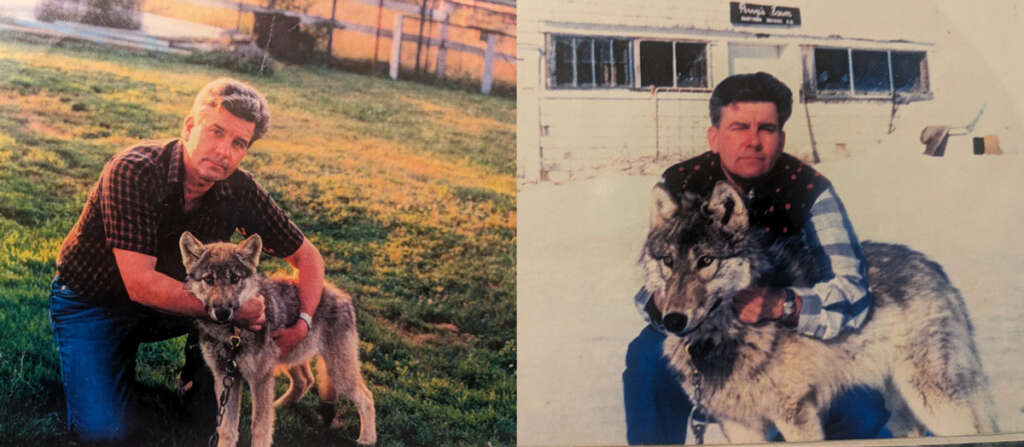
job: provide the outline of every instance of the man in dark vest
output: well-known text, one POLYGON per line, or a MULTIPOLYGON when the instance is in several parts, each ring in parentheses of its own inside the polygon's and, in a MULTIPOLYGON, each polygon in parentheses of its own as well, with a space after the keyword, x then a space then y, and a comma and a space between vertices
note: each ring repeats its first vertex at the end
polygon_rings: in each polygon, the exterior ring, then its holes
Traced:
MULTIPOLYGON (((751 228, 764 229, 767 244, 779 237, 803 233, 823 275, 813 287, 753 288, 741 292, 732 299, 738 320, 750 324, 774 319, 806 336, 827 340, 847 331, 856 331, 867 317, 871 303, 863 253, 842 204, 828 180, 793 156, 783 153, 786 138, 782 128, 792 111, 792 92, 772 75, 761 72, 730 76, 717 85, 710 100, 711 125, 706 134, 711 150, 667 169, 659 182, 680 199, 686 190, 707 198, 717 181, 728 181, 746 197, 751 228)), ((663 444, 684 443, 686 433, 686 421, 693 407, 662 355, 662 343, 665 338, 661 317, 645 289, 635 295, 636 306, 649 324, 629 346, 623 378, 628 442, 632 444, 663 444)), ((885 426, 889 415, 880 392, 857 388, 837 398, 823 421, 827 439, 873 438, 891 436, 885 426)))

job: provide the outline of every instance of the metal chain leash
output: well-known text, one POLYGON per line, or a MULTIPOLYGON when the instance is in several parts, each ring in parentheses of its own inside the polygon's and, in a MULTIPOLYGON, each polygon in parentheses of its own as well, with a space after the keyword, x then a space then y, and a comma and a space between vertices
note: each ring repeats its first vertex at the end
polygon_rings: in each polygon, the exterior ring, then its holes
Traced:
POLYGON ((695 406, 691 414, 690 422, 691 428, 695 438, 695 442, 699 445, 704 445, 704 436, 708 423, 706 419, 705 409, 702 403, 702 390, 700 372, 695 372, 693 379, 696 385, 693 398, 695 406), (697 416, 700 416, 699 421, 697 416))
POLYGON ((216 447, 219 440, 219 435, 218 431, 223 419, 227 406, 231 390, 238 377, 238 366, 236 360, 237 353, 241 344, 240 331, 236 326, 235 334, 230 337, 229 341, 228 360, 226 368, 226 374, 222 380, 223 389, 219 398, 219 405, 216 422, 215 430, 209 439, 208 444, 209 447, 216 447))

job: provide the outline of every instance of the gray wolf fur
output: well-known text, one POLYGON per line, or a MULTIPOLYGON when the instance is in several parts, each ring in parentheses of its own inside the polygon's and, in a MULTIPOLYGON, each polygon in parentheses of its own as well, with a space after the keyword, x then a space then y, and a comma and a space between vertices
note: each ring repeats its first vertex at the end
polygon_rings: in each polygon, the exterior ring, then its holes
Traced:
MULTIPOLYGON (((199 319, 200 345, 205 360, 213 372, 218 400, 222 393, 229 355, 229 340, 234 331, 230 321, 233 313, 246 301, 261 293, 265 300, 266 323, 260 332, 241 330, 241 345, 236 360, 241 377, 248 383, 252 394, 252 446, 268 446, 272 443, 274 407, 295 402, 314 384, 309 362, 314 355, 319 355, 317 380, 319 396, 326 423, 335 417, 334 403, 340 393, 350 398, 357 408, 361 425, 358 444, 372 444, 376 442, 374 398, 362 379, 359 364, 355 312, 351 297, 327 283, 307 337, 297 345, 282 362, 292 383, 286 393, 274 402, 274 371, 279 362, 279 350, 270 335, 274 330, 295 324, 300 313, 297 287, 293 281, 267 278, 257 271, 262 242, 257 234, 238 244, 216 243, 204 245, 187 231, 180 238, 180 247, 187 273, 185 287, 203 302, 212 320, 199 319)), ((233 446, 237 444, 241 387, 230 394, 223 422, 218 426, 219 446, 233 446)))
POLYGON ((863 385, 882 390, 892 415, 888 426, 897 436, 922 435, 924 428, 939 436, 990 433, 997 431, 985 376, 972 337, 972 330, 962 297, 938 264, 902 245, 864 242, 873 301, 871 313, 861 329, 822 342, 771 322, 748 326, 736 320, 729 301, 735 293, 750 286, 810 285, 814 267, 798 236, 765 247, 747 226, 747 211, 738 192, 725 182, 719 182, 706 202, 692 195, 676 200, 661 186, 654 187, 650 230, 640 259, 646 278, 646 287, 668 326, 673 326, 664 344, 664 354, 691 398, 699 385, 702 405, 719 421, 730 442, 764 442, 770 424, 788 441, 824 440, 821 416, 835 396, 848 387, 863 385))

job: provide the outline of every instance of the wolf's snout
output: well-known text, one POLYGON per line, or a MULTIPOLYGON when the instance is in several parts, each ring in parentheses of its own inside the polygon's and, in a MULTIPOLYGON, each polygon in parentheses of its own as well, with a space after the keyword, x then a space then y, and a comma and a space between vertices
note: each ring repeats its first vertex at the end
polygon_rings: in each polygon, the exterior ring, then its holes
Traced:
POLYGON ((214 307, 210 313, 212 318, 216 321, 222 323, 227 321, 231 318, 232 314, 232 310, 230 308, 222 307, 214 307))
POLYGON ((687 323, 687 317, 680 313, 674 312, 666 315, 663 320, 665 328, 670 332, 678 334, 684 331, 687 323))

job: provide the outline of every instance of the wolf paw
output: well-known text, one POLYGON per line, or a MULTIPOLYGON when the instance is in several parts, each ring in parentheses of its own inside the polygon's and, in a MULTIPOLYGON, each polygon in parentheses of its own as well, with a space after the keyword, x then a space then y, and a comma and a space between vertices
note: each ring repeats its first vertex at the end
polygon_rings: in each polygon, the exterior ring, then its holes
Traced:
POLYGON ((376 444, 376 436, 374 435, 365 435, 360 437, 360 438, 356 440, 356 443, 360 445, 372 445, 376 444))

